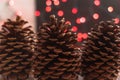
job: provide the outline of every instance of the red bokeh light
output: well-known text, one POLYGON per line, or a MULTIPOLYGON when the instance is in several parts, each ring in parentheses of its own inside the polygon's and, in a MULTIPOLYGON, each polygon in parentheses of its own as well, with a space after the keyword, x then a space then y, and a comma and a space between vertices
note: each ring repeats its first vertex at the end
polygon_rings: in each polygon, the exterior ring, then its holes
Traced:
POLYGON ((93 16, 93 17, 95 20, 99 18, 99 14, 98 13, 94 13, 93 16))
POLYGON ((109 12, 113 12, 114 10, 115 9, 111 6, 109 6, 108 9, 109 12))
POLYGON ((45 8, 46 12, 51 12, 51 10, 52 10, 50 6, 48 6, 45 8))
POLYGON ((73 32, 75 32, 79 29, 75 26, 73 26, 72 29, 73 32))
POLYGON ((118 24, 120 22, 119 18, 115 18, 114 20, 115 22, 113 23, 118 24))
POLYGON ((72 12, 73 14, 77 14, 78 10, 77 8, 72 8, 72 12))
POLYGON ((62 2, 67 2, 67 0, 62 0, 62 2))
POLYGON ((82 41, 82 33, 78 33, 77 36, 77 41, 80 42, 82 41))
POLYGON ((71 26, 71 22, 70 21, 66 21, 65 24, 70 24, 71 26))
POLYGON ((46 3, 47 7, 48 6, 52 5, 52 1, 51 0, 47 0, 46 3))
POLYGON ((80 42, 82 41, 82 38, 77 38, 77 41, 80 42))
POLYGON ((35 11, 35 16, 40 16, 40 11, 38 10, 35 11))
POLYGON ((54 5, 58 6, 60 3, 60 1, 58 0, 54 0, 54 5))
POLYGON ((80 22, 80 18, 77 18, 76 21, 77 25, 78 24, 82 23, 80 22))
POLYGON ((85 17, 81 17, 80 20, 81 23, 85 23, 86 22, 86 18, 85 17))
POLYGON ((100 6, 100 0, 94 0, 94 4, 97 6, 100 6))
POLYGON ((83 33, 82 36, 83 39, 87 39, 88 38, 88 34, 87 33, 83 33))
POLYGON ((64 15, 64 12, 61 10, 58 11, 58 16, 60 16, 60 17, 64 15))

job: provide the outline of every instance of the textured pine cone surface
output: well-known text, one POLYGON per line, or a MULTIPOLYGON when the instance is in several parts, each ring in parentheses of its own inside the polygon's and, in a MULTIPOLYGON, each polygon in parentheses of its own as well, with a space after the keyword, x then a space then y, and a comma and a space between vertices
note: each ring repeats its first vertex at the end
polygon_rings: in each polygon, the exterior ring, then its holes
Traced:
POLYGON ((120 68, 120 46, 119 48, 120 40, 120 28, 117 24, 116 26, 113 21, 102 21, 96 25, 96 29, 91 29, 91 30, 88 34, 89 37, 88 38, 84 43, 82 51, 83 52, 82 59, 81 68, 82 72, 81 73, 84 78, 84 80, 117 80, 118 75, 120 68))
POLYGON ((31 70, 31 66, 33 59, 32 61, 34 48, 33 41, 34 43, 33 36, 34 38, 34 33, 31 29, 31 26, 25 27, 23 26, 28 22, 23 20, 18 16, 17 15, 16 20, 11 20, 9 19, 3 24, 2 29, 0 32, 0 74, 5 77, 6 80, 26 80, 29 76, 29 74, 31 70))
POLYGON ((37 79, 38 77, 38 80, 77 80, 78 76, 78 74, 80 71, 80 50, 79 48, 75 48, 74 45, 77 41, 76 40, 76 33, 72 32, 69 24, 65 24, 65 22, 64 18, 59 21, 54 15, 51 15, 50 17, 50 21, 47 23, 43 23, 43 24, 40 28, 38 35, 38 49, 37 47, 39 54, 38 52, 37 57, 34 64, 35 69, 34 74, 37 79))

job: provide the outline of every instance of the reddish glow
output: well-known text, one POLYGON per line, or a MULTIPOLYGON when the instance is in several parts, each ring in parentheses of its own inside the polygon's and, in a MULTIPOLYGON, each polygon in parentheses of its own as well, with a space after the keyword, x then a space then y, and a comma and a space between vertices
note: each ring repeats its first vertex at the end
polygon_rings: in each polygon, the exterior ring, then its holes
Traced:
POLYGON ((14 1, 12 0, 10 0, 9 3, 10 6, 13 6, 14 5, 14 1))
POLYGON ((60 17, 64 15, 64 12, 61 10, 58 11, 58 16, 60 16, 60 17))
POLYGON ((77 8, 73 8, 72 11, 73 14, 77 14, 78 10, 77 8))
POLYGON ((109 12, 113 12, 114 10, 115 9, 111 6, 109 6, 108 9, 109 12))
POLYGON ((66 21, 65 24, 70 24, 71 26, 71 22, 70 21, 66 21))
POLYGON ((82 38, 77 38, 77 41, 80 42, 82 41, 82 38))
POLYGON ((46 3, 47 7, 48 6, 52 5, 52 1, 51 0, 47 0, 46 3))
POLYGON ((54 5, 58 6, 60 4, 59 0, 54 0, 54 5))
POLYGON ((40 16, 40 11, 36 10, 38 11, 35 11, 35 16, 40 16))
POLYGON ((87 33, 83 33, 82 36, 83 39, 87 39, 88 38, 88 34, 87 33))
POLYGON ((85 17, 81 17, 80 20, 81 23, 85 23, 86 22, 86 18, 85 17))
POLYGON ((100 6, 100 0, 94 0, 94 4, 97 6, 100 6))
POLYGON ((80 18, 77 18, 76 21, 77 25, 78 24, 82 23, 80 22, 80 18))
POLYGON ((22 12, 20 11, 18 11, 17 10, 16 15, 21 16, 22 16, 22 12))
POLYGON ((94 13, 93 16, 93 17, 95 20, 99 18, 99 14, 98 13, 94 13))
POLYGON ((82 33, 78 33, 77 36, 77 41, 80 42, 82 41, 82 33))
POLYGON ((79 29, 75 26, 73 26, 72 29, 73 32, 75 32, 79 29))
POLYGON ((82 38, 82 33, 78 33, 77 36, 78 38, 82 38))
POLYGON ((62 2, 67 2, 67 0, 62 0, 62 2))
POLYGON ((117 24, 120 22, 119 18, 115 18, 114 20, 116 25, 117 24))
POLYGON ((50 6, 48 6, 45 8, 46 12, 51 12, 51 10, 52 10, 50 6))

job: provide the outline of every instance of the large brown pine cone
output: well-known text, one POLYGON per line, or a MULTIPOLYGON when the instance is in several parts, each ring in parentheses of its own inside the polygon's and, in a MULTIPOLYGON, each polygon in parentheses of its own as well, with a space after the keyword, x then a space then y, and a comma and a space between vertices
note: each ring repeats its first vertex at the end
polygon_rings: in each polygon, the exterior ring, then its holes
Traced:
POLYGON ((24 25, 28 22, 23 20, 18 16, 17 16, 16 20, 12 20, 8 19, 3 25, 2 27, 2 31, 0 31, 0 74, 7 77, 6 80, 25 80, 27 79, 29 74, 31 70, 31 66, 33 59, 32 61, 34 49, 34 39, 33 41, 34 32, 29 28, 32 26, 24 27, 24 25))
POLYGON ((100 23, 95 26, 96 27, 95 29, 91 29, 90 33, 88 33, 89 36, 87 40, 85 41, 83 51, 81 69, 82 69, 82 74, 84 78, 84 80, 116 80, 118 76, 118 73, 120 69, 120 46, 119 48, 120 40, 120 28, 117 24, 116 26, 113 21, 101 21, 100 23))
POLYGON ((59 21, 58 22, 57 18, 53 15, 50 16, 50 21, 47 23, 43 23, 42 28, 41 26, 38 35, 38 49, 37 47, 39 54, 38 52, 37 57, 35 61, 34 68, 35 66, 35 71, 34 73, 36 78, 40 78, 37 80, 77 80, 78 74, 80 71, 80 51, 77 47, 76 49, 74 45, 76 42, 76 35, 75 33, 71 31, 70 26, 69 24, 65 24, 65 20, 63 19, 59 21))

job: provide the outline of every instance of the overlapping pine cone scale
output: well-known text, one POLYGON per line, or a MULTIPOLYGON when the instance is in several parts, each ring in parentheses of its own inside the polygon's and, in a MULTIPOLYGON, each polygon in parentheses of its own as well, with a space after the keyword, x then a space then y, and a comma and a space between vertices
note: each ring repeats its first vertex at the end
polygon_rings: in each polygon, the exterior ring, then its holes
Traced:
POLYGON ((38 47, 38 51, 40 51, 40 55, 39 53, 38 56, 35 61, 35 66, 37 66, 34 73, 35 75, 35 77, 40 78, 37 80, 77 80, 78 76, 78 74, 76 74, 80 72, 80 55, 81 55, 79 50, 78 49, 74 49, 73 45, 76 41, 75 39, 76 37, 74 33, 72 31, 68 30, 65 32, 64 32, 67 27, 64 28, 64 25, 66 24, 62 23, 60 25, 64 24, 63 25, 62 28, 59 28, 62 26, 55 26, 55 25, 60 23, 55 23, 57 22, 53 20, 53 23, 51 20, 50 24, 46 23, 44 23, 40 30, 38 34, 40 43, 38 47))
MULTIPOLYGON (((18 21, 14 22, 13 23, 10 19, 10 23, 9 21, 5 23, 3 27, 6 27, 8 30, 18 33, 15 37, 15 34, 10 32, 11 33, 1 32, 0 35, 1 33, 0 38, 2 42, 0 44, 1 44, 0 47, 1 54, 0 55, 0 75, 1 73, 4 77, 5 76, 9 78, 6 80, 10 79, 15 80, 13 79, 18 80, 18 79, 23 80, 24 80, 29 77, 28 76, 30 71, 32 58, 33 54, 32 49, 31 51, 32 47, 30 45, 31 42, 29 41, 30 37, 27 41, 27 39, 25 39, 26 35, 28 36, 31 35, 31 39, 34 33, 28 28, 30 27, 22 28, 24 29, 20 28, 16 25, 16 27, 12 26, 18 21), (21 39, 22 37, 23 39, 23 40, 21 39)), ((24 25, 24 20, 22 24, 21 22, 21 25, 24 25)), ((20 17, 19 19, 21 20, 20 17)))
POLYGON ((84 80, 102 80, 100 79, 105 80, 116 80, 120 69, 120 59, 119 52, 120 50, 118 44, 120 43, 119 36, 116 36, 120 30, 119 27, 119 26, 112 24, 114 23, 109 22, 105 22, 105 24, 108 26, 104 26, 106 27, 105 31, 103 31, 104 30, 101 25, 104 25, 102 24, 97 27, 100 28, 100 27, 102 28, 98 30, 98 31, 93 30, 89 35, 88 41, 85 44, 89 46, 86 46, 86 50, 85 50, 83 55, 82 57, 83 61, 82 65, 83 71, 84 80), (114 26, 113 28, 110 26, 114 26), (102 34, 102 31, 104 32, 102 34), (101 32, 99 31, 100 30, 101 30, 101 32), (108 23, 109 25, 107 25, 108 23))

